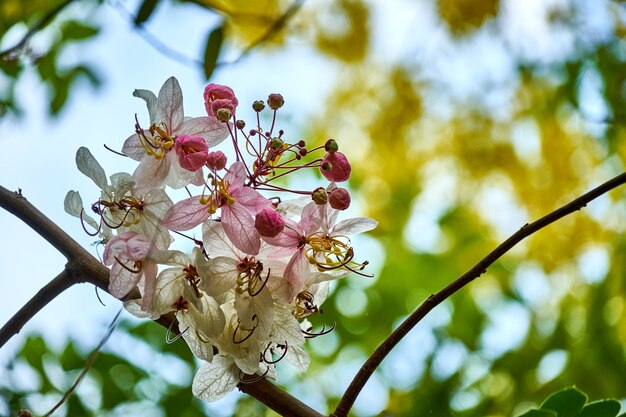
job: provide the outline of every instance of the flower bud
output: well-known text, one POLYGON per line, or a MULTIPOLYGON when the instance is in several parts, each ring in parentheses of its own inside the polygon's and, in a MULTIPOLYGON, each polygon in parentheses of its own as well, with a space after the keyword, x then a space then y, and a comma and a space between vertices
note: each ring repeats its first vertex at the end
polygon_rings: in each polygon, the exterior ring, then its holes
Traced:
POLYGON ((223 152, 219 151, 212 151, 214 152, 209 152, 206 158, 206 164, 208 168, 214 171, 218 171, 225 168, 227 162, 227 158, 223 152))
POLYGON ((283 106, 284 104, 284 100, 282 95, 275 93, 268 95, 268 103, 269 107, 273 110, 277 110, 283 106))
POLYGON ((283 140, 277 137, 273 138, 272 138, 270 142, 270 148, 274 150, 278 150, 281 149, 284 143, 283 140))
POLYGON ((257 100, 253 102, 252 107, 255 112, 261 112, 265 107, 265 105, 263 101, 261 100, 257 100))
POLYGON ((217 119, 221 122, 228 122, 230 119, 232 115, 231 111, 227 108, 223 107, 217 110, 215 115, 217 119))
POLYGON ((328 201, 328 194, 326 190, 322 187, 319 187, 313 191, 311 195, 312 196, 312 200, 318 205, 325 205, 328 201))
POLYGON ((305 147, 306 145, 305 141, 303 140, 301 140, 298 142, 298 146, 301 147, 305 147))
POLYGON ((206 141, 201 137, 189 135, 181 135, 176 138, 174 145, 174 150, 178 156, 179 163, 182 168, 189 171, 194 172, 200 169, 205 165, 208 149, 206 141))
POLYGON ((265 208, 258 213, 255 218, 255 227, 261 236, 268 237, 275 237, 283 230, 285 226, 285 222, 283 218, 273 209, 268 207, 269 208, 265 208))
POLYGON ((334 139, 331 139, 327 140, 324 146, 325 151, 329 153, 333 153, 337 151, 338 151, 338 144, 334 139))
POLYGON ((299 152, 299 155, 304 156, 306 156, 308 152, 306 148, 300 148, 298 152, 299 152))
POLYGON ((351 172, 351 166, 348 160, 344 154, 340 152, 335 152, 331 153, 328 153, 323 157, 320 168, 321 173, 327 180, 337 182, 342 182, 349 179, 351 172))
POLYGON ((210 84, 205 87, 204 96, 205 106, 208 116, 216 116, 217 110, 224 107, 228 108, 234 115, 238 105, 238 101, 232 89, 226 86, 215 84, 210 84))
POLYGON ((344 188, 334 188, 330 193, 328 199, 329 203, 331 207, 337 210, 344 210, 348 208, 350 204, 351 200, 349 192, 344 188))
POLYGON ((245 124, 246 125, 244 120, 239 119, 236 123, 236 127, 241 130, 243 130, 245 128, 245 124))

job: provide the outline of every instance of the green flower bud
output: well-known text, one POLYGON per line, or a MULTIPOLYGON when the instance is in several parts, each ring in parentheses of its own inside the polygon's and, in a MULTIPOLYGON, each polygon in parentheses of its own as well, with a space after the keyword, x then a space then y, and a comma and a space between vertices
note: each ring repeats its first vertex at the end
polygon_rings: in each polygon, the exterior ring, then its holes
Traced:
POLYGON ((255 112, 261 112, 265 107, 265 105, 263 101, 261 100, 257 100, 253 102, 252 107, 255 112))
POLYGON ((329 153, 333 153, 339 150, 338 145, 338 144, 334 139, 331 139, 327 140, 324 146, 325 151, 329 153))
POLYGON ((319 187, 313 191, 311 195, 312 196, 312 200, 318 205, 325 205, 328 201, 328 194, 326 190, 322 187, 319 187))
POLYGON ((277 137, 275 137, 271 139, 270 144, 270 148, 274 150, 278 150, 282 148, 284 143, 283 140, 277 137))
POLYGON ((231 119, 232 114, 230 110, 226 108, 219 108, 216 113, 216 117, 219 121, 223 122, 227 122, 231 119))

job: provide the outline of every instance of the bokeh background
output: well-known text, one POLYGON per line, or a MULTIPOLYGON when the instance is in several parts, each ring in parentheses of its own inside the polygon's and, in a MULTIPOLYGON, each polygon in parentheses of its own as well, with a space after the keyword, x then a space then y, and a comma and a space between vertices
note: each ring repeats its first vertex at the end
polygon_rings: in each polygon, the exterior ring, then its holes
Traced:
MULTIPOLYGON (((330 412, 361 364, 394 327, 428 296, 461 274, 515 230, 624 170, 626 155, 626 42, 626 8, 621 1, 549 0, 363 0, 247 1, 1 0, 0 5, 0 51, 6 51, 58 6, 59 12, 21 48, 0 58, 0 185, 17 190, 95 254, 98 249, 76 220, 62 212, 65 192, 78 189, 87 201, 98 199, 96 187, 75 169, 74 156, 78 146, 88 146, 109 174, 134 167, 102 147, 103 143, 117 150, 134 128, 134 113, 145 119, 145 104, 131 95, 136 87, 156 91, 171 74, 181 81, 187 115, 203 115, 202 91, 207 80, 230 85, 238 95, 244 118, 250 117, 249 103, 276 91, 285 95, 286 105, 278 114, 287 138, 317 144, 333 136, 353 162, 351 214, 371 216, 380 222, 378 229, 353 241, 360 257, 369 260, 374 279, 352 276, 337 283, 315 324, 338 322, 333 333, 310 341, 311 367, 304 375, 280 365, 278 384, 322 413, 330 412)), ((574 384, 594 399, 612 397, 626 401, 626 240, 625 190, 617 190, 533 236, 498 261, 481 278, 434 310, 388 357, 361 394, 352 413, 356 416, 516 416, 557 390, 574 384)), ((190 384, 197 365, 183 342, 165 344, 165 330, 156 324, 136 321, 126 314, 75 395, 55 415, 64 416, 269 416, 273 413, 249 397, 235 392, 216 404, 204 404, 191 396, 190 384)), ((104 293, 101 306, 92 287, 82 284, 59 296, 0 351, 0 415, 14 415, 21 406, 41 415, 52 407, 74 380, 120 305, 104 293)), ((0 211, 0 321, 5 322, 40 288, 63 269, 64 259, 34 232, 4 211, 0 211)))

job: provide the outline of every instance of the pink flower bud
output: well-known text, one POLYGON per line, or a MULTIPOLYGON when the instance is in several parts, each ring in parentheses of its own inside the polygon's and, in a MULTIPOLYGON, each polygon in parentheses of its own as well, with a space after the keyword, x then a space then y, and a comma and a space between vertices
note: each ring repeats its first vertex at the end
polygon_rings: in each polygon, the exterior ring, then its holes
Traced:
POLYGON ((221 108, 226 108, 231 111, 232 114, 235 114, 235 111, 238 104, 238 101, 232 89, 226 86, 211 83, 205 87, 204 96, 205 106, 208 116, 216 116, 216 111, 221 108))
POLYGON ((351 166, 348 160, 344 154, 340 152, 334 152, 332 153, 327 153, 322 159, 320 172, 327 180, 337 182, 342 182, 349 179, 351 171, 351 166))
POLYGON ((206 163, 209 169, 216 171, 221 170, 225 168, 227 162, 227 158, 223 152, 219 151, 212 151, 214 152, 209 152, 206 159, 206 163))
POLYGON ((284 229, 285 225, 285 221, 274 209, 270 208, 265 208, 256 215, 255 222, 255 227, 261 236, 268 237, 275 237, 284 229))
POLYGON ((208 147, 205 140, 200 137, 188 135, 181 135, 176 138, 175 142, 174 149, 179 158, 180 165, 183 169, 194 172, 201 168, 206 162, 208 147))
POLYGON ((335 188, 330 192, 328 200, 331 207, 337 210, 344 210, 348 208, 350 204, 351 200, 349 192, 344 188, 335 188))

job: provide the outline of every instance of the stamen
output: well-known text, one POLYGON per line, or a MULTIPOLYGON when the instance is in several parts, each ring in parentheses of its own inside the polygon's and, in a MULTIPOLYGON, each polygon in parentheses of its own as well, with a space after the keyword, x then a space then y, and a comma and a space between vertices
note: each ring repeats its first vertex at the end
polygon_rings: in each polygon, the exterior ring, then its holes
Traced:
POLYGON ((240 344, 244 342, 251 337, 255 330, 258 326, 258 317, 255 313, 252 317, 252 321, 256 321, 253 328, 249 330, 243 329, 243 331, 247 331, 249 332, 243 339, 237 340, 236 339, 237 332, 239 331, 240 325, 241 324, 239 320, 235 330, 233 334, 232 340, 234 344, 240 344))
POLYGON ((301 331, 303 332, 305 336, 304 337, 308 339, 316 338, 317 337, 328 334, 334 330, 336 326, 336 322, 333 322, 333 324, 328 330, 324 324, 322 329, 320 332, 316 333, 311 332, 312 328, 307 331, 303 330, 301 331))
POLYGON ((132 273, 140 273, 143 267, 143 262, 141 261, 135 261, 134 266, 138 269, 134 270, 127 266, 116 256, 114 258, 123 268, 132 273))
POLYGON ((265 378, 269 372, 269 367, 267 367, 264 373, 261 375, 251 379, 244 379, 244 378, 246 374, 240 371, 239 379, 240 383, 247 384, 254 383, 259 381, 265 378))
POLYGON ((288 344, 286 340, 284 344, 284 345, 277 344, 276 348, 279 348, 283 350, 283 352, 279 358, 274 360, 269 360, 265 357, 269 349, 271 355, 275 352, 273 348, 271 348, 272 344, 271 341, 263 352, 262 357, 262 361, 266 363, 267 364, 275 364, 282 360, 286 355, 288 348, 288 344))

